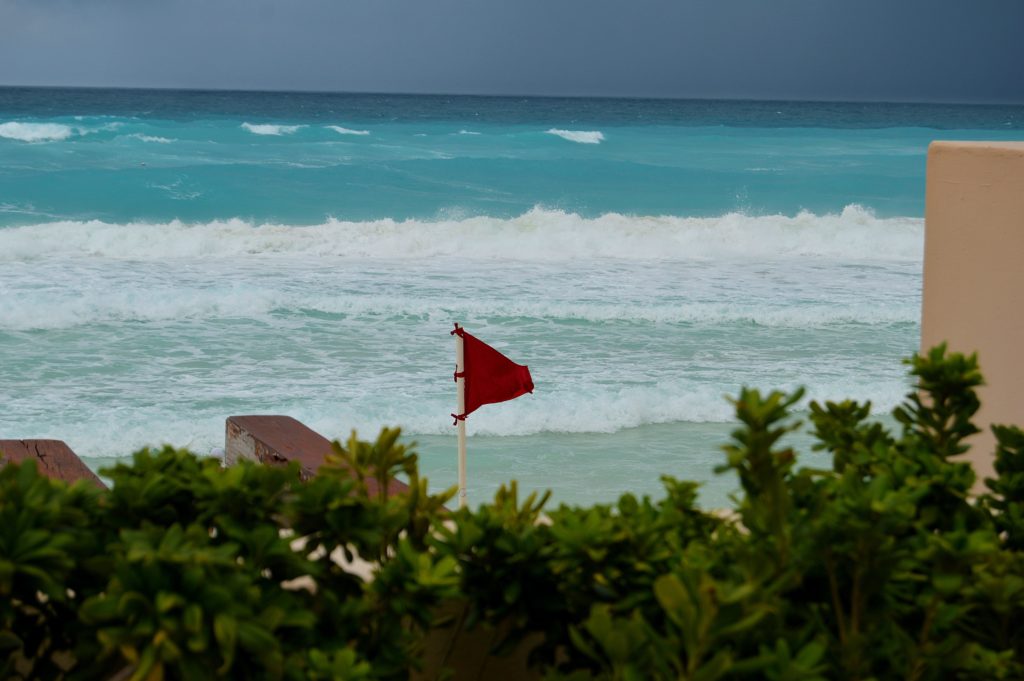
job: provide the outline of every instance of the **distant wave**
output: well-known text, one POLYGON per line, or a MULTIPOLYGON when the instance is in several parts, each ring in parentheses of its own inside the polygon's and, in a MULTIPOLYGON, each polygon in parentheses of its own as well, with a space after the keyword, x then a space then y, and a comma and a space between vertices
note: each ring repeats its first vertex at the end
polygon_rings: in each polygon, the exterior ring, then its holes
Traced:
POLYGON ((144 142, 153 143, 168 144, 176 140, 159 136, 154 136, 137 133, 128 136, 130 137, 144 142))
POLYGON ((605 138, 601 131, 580 131, 557 129, 552 128, 546 131, 549 134, 554 135, 573 142, 584 144, 600 144, 605 138))
POLYGON ((923 220, 916 218, 879 218, 860 206, 850 205, 840 213, 754 216, 736 213, 706 218, 627 216, 613 213, 594 218, 539 207, 512 219, 485 217, 434 221, 385 219, 361 222, 333 220, 314 226, 256 224, 237 219, 194 224, 185 222, 112 224, 98 221, 61 221, 0 229, 0 262, 59 257, 103 257, 129 259, 205 258, 248 256, 305 255, 318 257, 411 259, 452 256, 482 259, 509 259, 540 262, 598 259, 682 261, 716 259, 813 258, 829 260, 921 261, 923 245, 923 220))
POLYGON ((259 124, 252 124, 245 122, 240 126, 253 134, 262 135, 267 135, 278 136, 292 134, 306 126, 298 125, 259 124))
POLYGON ((53 123, 29 123, 12 121, 0 124, 0 137, 10 139, 27 142, 56 141, 65 140, 73 135, 74 131, 70 126, 53 123))
POLYGON ((370 130, 361 130, 351 129, 340 126, 331 125, 326 127, 342 135, 354 135, 361 136, 370 135, 370 130))
POLYGON ((461 135, 478 136, 482 134, 482 133, 476 131, 472 131, 464 129, 460 129, 458 134, 461 135))

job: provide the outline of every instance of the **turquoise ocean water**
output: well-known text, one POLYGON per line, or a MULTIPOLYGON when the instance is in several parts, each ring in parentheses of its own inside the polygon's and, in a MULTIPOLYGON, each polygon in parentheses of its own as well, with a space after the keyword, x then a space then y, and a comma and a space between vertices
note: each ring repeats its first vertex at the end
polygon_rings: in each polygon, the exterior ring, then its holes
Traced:
POLYGON ((1023 107, 448 97, 0 88, 0 437, 62 438, 94 465, 162 441, 204 452, 222 444, 224 417, 244 413, 289 413, 331 437, 398 424, 420 443, 424 470, 436 485, 455 482, 451 322, 457 321, 532 370, 536 394, 479 411, 470 418, 470 496, 480 502, 511 477, 530 489, 552 488, 557 502, 606 501, 625 491, 658 493, 661 472, 706 481, 705 503, 722 504, 733 482, 711 475, 732 423, 726 396, 744 385, 787 388, 806 385, 810 399, 858 397, 890 410, 908 389, 900 360, 918 347, 926 148, 933 139, 1021 139, 1023 107))

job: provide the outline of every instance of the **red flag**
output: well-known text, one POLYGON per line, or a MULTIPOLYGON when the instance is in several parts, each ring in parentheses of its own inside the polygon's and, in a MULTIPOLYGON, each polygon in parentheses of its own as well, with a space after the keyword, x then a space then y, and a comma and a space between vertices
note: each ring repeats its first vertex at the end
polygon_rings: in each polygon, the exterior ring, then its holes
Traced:
POLYGON ((451 334, 458 334, 464 341, 464 364, 463 373, 456 374, 456 378, 465 376, 465 414, 455 416, 457 420, 463 419, 482 405, 502 402, 533 392, 534 387, 528 367, 513 362, 496 350, 457 326, 451 334))

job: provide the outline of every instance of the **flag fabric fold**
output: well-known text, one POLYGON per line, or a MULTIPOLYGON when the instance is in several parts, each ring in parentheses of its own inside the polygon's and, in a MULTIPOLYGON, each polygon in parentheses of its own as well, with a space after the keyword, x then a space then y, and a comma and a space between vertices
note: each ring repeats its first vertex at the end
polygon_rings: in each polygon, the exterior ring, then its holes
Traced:
POLYGON ((459 335, 463 340, 464 354, 463 358, 464 368, 463 372, 456 373, 456 381, 460 376, 465 378, 465 413, 455 416, 456 420, 462 420, 482 405, 507 401, 532 392, 534 387, 528 367, 514 363, 501 353, 457 326, 451 333, 459 335))

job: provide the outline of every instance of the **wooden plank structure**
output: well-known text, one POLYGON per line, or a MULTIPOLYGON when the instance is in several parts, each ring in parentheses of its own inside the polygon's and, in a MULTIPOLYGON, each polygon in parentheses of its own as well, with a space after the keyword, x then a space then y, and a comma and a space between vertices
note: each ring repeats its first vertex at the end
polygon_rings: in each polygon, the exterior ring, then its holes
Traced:
POLYGON ((70 484, 80 480, 86 480, 101 488, 106 488, 105 484, 89 469, 66 443, 60 440, 38 439, 2 439, 0 443, 0 461, 18 463, 33 458, 37 463, 37 469, 44 475, 52 479, 62 480, 70 484))
MULTIPOLYGON (((243 458, 271 465, 281 465, 295 460, 300 464, 302 479, 314 477, 328 454, 333 451, 329 440, 292 417, 280 415, 229 416, 226 420, 225 463, 231 465, 243 458)), ((389 483, 387 492, 389 496, 406 490, 407 486, 399 481, 393 480, 389 483)), ((368 479, 367 484, 370 495, 377 495, 378 488, 375 481, 368 479)))

